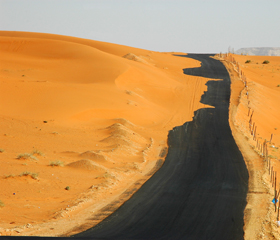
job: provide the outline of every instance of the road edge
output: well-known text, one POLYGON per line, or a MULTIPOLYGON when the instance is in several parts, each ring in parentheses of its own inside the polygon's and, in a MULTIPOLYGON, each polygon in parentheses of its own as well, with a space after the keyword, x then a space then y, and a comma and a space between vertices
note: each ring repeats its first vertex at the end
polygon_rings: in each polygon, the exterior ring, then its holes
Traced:
POLYGON ((239 85, 239 88, 243 84, 239 78, 232 64, 224 60, 218 59, 224 64, 229 74, 231 81, 231 90, 229 110, 229 124, 235 141, 245 161, 249 174, 248 191, 246 199, 247 200, 247 204, 244 210, 244 240, 250 240, 261 239, 265 237, 265 239, 280 239, 276 226, 272 219, 274 205, 270 203, 273 198, 273 194, 268 185, 268 174, 263 159, 256 153, 246 137, 235 123, 235 116, 240 103, 241 93, 244 88, 244 84, 239 92, 235 86, 239 85))

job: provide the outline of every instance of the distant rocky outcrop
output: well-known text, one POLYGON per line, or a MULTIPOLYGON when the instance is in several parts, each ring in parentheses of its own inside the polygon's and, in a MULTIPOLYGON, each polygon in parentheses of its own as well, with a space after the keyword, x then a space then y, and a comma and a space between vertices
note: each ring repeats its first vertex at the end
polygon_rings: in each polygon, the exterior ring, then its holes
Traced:
POLYGON ((267 56, 280 56, 280 47, 259 47, 257 48, 242 48, 236 51, 235 53, 237 54, 250 55, 267 56))

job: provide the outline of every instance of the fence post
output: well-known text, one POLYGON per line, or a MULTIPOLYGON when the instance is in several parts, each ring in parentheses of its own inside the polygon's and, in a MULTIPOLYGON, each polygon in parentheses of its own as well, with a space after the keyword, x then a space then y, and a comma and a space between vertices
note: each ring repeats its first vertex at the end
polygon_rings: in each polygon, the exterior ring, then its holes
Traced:
MULTIPOLYGON (((280 201, 280 197, 279 195, 278 208, 277 217, 277 221, 279 221, 279 213, 280 201)), ((278 194, 279 194, 279 193, 278 192, 278 194)))
POLYGON ((253 137, 254 135, 254 138, 252 139, 256 140, 256 132, 257 126, 255 126, 255 129, 253 137))
POLYGON ((271 171, 272 175, 271 173, 271 178, 272 188, 273 186, 274 174, 273 167, 273 165, 271 171))
POLYGON ((276 210, 277 200, 277 196, 276 183, 277 177, 277 173, 275 170, 275 177, 274 186, 275 198, 274 196, 275 202, 275 213, 277 209, 276 210))

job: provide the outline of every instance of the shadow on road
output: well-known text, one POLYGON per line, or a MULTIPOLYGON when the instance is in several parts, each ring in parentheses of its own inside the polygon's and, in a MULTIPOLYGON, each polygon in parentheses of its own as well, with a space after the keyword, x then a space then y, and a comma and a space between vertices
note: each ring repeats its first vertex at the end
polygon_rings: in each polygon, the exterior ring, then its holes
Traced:
MULTIPOLYGON (((201 55, 197 54, 188 54, 184 55, 174 55, 174 56, 190 58, 197 60, 201 62, 201 66, 200 67, 192 68, 187 68, 183 69, 184 74, 189 75, 202 77, 209 78, 216 78, 216 77, 211 70, 209 73, 209 66, 208 59, 201 59, 201 55)), ((204 54, 204 56, 208 58, 213 57, 216 55, 214 54, 204 54)))

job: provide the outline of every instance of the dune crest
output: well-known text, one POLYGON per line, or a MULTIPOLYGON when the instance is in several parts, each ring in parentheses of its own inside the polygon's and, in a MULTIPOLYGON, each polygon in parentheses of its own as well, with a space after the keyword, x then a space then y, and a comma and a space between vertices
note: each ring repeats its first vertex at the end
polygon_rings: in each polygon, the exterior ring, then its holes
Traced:
POLYGON ((85 152, 80 154, 78 154, 82 157, 92 160, 102 162, 108 161, 108 159, 104 156, 101 154, 96 153, 92 151, 87 151, 85 152))
POLYGON ((82 160, 77 161, 67 164, 68 167, 83 169, 88 170, 97 170, 95 171, 105 170, 105 168, 100 166, 99 164, 95 163, 91 160, 86 159, 82 159, 82 160))
POLYGON ((20 63, 21 68, 20 71, 24 76, 26 81, 33 81, 38 80, 37 75, 40 70, 40 81, 71 83, 93 83, 104 82, 113 80, 128 68, 128 65, 115 56, 101 51, 93 47, 76 43, 50 39, 26 38, 1 37, 0 41, 0 49, 6 62, 13 62, 9 65, 9 69, 6 69, 7 75, 11 80, 23 75, 19 75, 17 67, 20 63), (25 68, 25 66, 33 66, 33 68, 25 68), (110 71, 105 71, 106 68, 110 68, 110 71), (24 66, 22 62, 24 59, 24 66))

